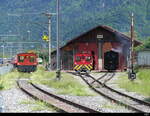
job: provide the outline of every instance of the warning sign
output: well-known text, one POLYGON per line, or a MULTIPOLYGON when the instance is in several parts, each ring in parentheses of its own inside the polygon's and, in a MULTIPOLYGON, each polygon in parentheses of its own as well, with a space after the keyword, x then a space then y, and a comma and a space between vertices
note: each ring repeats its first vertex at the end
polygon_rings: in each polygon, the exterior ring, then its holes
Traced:
POLYGON ((49 37, 47 35, 43 35, 42 39, 46 41, 49 41, 49 37))

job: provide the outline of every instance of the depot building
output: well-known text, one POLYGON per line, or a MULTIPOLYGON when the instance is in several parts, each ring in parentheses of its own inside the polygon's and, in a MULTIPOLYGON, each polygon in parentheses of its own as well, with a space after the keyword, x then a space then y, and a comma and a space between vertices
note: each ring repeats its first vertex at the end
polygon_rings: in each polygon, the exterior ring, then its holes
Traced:
MULTIPOLYGON (((61 70, 73 70, 74 55, 82 51, 90 51, 94 53, 94 59, 95 61, 94 66, 94 70, 97 71, 107 71, 108 63, 108 62, 112 61, 116 68, 114 69, 117 71, 122 71, 126 70, 127 67, 130 50, 131 38, 116 30, 104 25, 100 25, 100 26, 95 27, 84 33, 74 38, 67 42, 64 46, 60 48, 61 58, 60 56, 61 62, 61 70)), ((51 66, 54 71, 56 68, 56 51, 55 51, 53 52, 52 53, 52 57, 51 61, 52 65, 51 66)), ((137 40, 134 41, 134 46, 137 46, 143 44, 137 40)))

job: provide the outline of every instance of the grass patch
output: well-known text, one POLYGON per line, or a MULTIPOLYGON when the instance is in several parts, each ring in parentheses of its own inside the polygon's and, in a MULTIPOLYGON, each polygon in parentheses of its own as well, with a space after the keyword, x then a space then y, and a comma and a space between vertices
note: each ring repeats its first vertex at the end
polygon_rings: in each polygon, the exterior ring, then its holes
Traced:
POLYGON ((124 88, 129 91, 136 92, 145 96, 148 96, 149 98, 150 94, 150 85, 149 87, 150 83, 150 70, 148 69, 139 69, 138 74, 137 72, 137 77, 134 81, 130 81, 128 78, 128 76, 129 75, 125 74, 119 77, 119 80, 117 82, 119 86, 119 87, 124 88))
POLYGON ((42 110, 47 111, 57 111, 58 109, 49 104, 46 103, 39 100, 24 100, 20 101, 20 104, 30 105, 29 108, 33 111, 44 111, 42 110))
MULTIPOLYGON (((4 87, 1 79, 0 78, 0 90, 3 90, 4 87)), ((1 78, 1 75, 0 77, 1 78)))
POLYGON ((63 94, 67 94, 81 96, 89 96, 96 95, 89 90, 87 86, 83 85, 71 75, 67 73, 62 72, 61 75, 61 79, 60 81, 56 81, 56 72, 47 72, 43 73, 43 69, 41 68, 34 73, 36 75, 31 75, 31 78, 34 83, 46 85, 53 88, 57 89, 59 91, 56 93, 63 94))
POLYGON ((54 88, 58 90, 57 93, 62 94, 67 94, 81 96, 92 96, 97 95, 89 89, 87 85, 84 85, 82 84, 70 74, 62 72, 61 75, 61 79, 60 81, 56 81, 56 72, 51 72, 45 71, 45 68, 41 66, 38 66, 37 69, 37 71, 30 73, 26 73, 18 72, 17 70, 13 70, 12 72, 5 74, 0 77, 0 88, 1 90, 5 90, 16 87, 16 80, 19 78, 30 78, 33 83, 41 84, 46 85, 49 87, 54 88))
POLYGON ((104 107, 102 108, 114 109, 114 110, 117 109, 125 109, 125 106, 121 105, 123 104, 110 103, 106 103, 102 105, 104 107))
POLYGON ((0 76, 0 88, 1 90, 5 90, 16 87, 16 81, 19 77, 22 78, 28 78, 30 74, 26 73, 28 74, 19 72, 17 70, 13 70, 13 71, 0 76))

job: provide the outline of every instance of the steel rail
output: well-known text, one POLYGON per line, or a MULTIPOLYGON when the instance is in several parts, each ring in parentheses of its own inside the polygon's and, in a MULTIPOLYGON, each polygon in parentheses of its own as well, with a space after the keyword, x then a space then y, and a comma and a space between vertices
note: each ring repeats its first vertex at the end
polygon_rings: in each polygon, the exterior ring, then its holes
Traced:
POLYGON ((145 105, 149 107, 150 109, 150 102, 147 102, 139 99, 126 94, 116 90, 117 89, 114 89, 106 85, 106 84, 96 80, 95 78, 90 75, 88 75, 92 77, 90 78, 92 78, 98 83, 102 85, 104 85, 102 86, 114 92, 116 92, 116 93, 129 98, 140 103, 141 105, 145 105))
MULTIPOLYGON (((150 103, 133 97, 126 94, 120 92, 107 86, 106 84, 101 82, 90 75, 86 74, 86 76, 85 74, 86 78, 90 78, 89 77, 94 80, 91 82, 96 82, 100 85, 101 85, 102 88, 98 89, 94 87, 93 86, 93 85, 86 80, 83 76, 84 75, 79 74, 79 75, 89 87, 99 94, 100 94, 108 98, 117 102, 118 103, 124 104, 123 105, 133 109, 134 110, 138 112, 145 113, 149 113, 150 111, 150 103), (125 103, 123 100, 112 96, 115 92, 116 94, 121 96, 123 99, 123 97, 127 99, 128 101, 129 102, 125 101, 125 103), (144 107, 149 107, 149 109, 147 108, 148 109, 144 109, 140 108, 143 106, 144 107), (131 104, 130 102, 132 101, 136 102, 135 104, 131 104), (101 89, 108 89, 104 91, 104 90, 101 89), (109 94, 108 92, 109 90, 109 94)), ((71 73, 74 74, 76 73, 71 73)), ((102 76, 104 77, 103 74, 102 76)))
POLYGON ((84 113, 100 113, 100 111, 97 111, 88 107, 82 105, 68 100, 61 97, 53 93, 51 93, 48 91, 43 89, 32 83, 28 83, 27 81, 23 80, 24 81, 18 80, 17 79, 17 84, 21 90, 35 99, 38 99, 52 105, 57 108, 62 110, 62 111, 70 113, 74 112, 75 113, 79 112, 84 113))
POLYGON ((112 91, 117 93, 126 97, 130 97, 129 98, 137 101, 142 104, 146 105, 150 107, 150 102, 147 102, 139 99, 126 94, 116 90, 106 85, 106 84, 96 80, 95 78, 90 75, 88 75, 92 77, 90 78, 93 78, 97 83, 102 84, 103 84, 103 87, 105 87, 111 90, 112 91))

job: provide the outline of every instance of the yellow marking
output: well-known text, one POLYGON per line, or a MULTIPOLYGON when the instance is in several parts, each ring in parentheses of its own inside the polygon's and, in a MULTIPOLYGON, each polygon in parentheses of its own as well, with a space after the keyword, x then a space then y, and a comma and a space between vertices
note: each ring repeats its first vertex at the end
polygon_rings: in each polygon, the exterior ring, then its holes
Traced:
POLYGON ((43 35, 42 39, 46 41, 50 40, 48 39, 50 38, 46 35, 43 35))
POLYGON ((89 71, 90 69, 87 65, 84 65, 89 71))
POLYGON ((90 65, 76 65, 74 68, 74 70, 79 70, 79 69, 84 67, 88 69, 89 70, 91 70, 93 67, 90 65))
POLYGON ((83 65, 78 65, 80 66, 76 69, 79 70, 82 66, 83 65))
POLYGON ((73 68, 75 69, 80 65, 77 65, 73 68))
POLYGON ((91 68, 90 69, 94 68, 90 65, 87 65, 91 68))
POLYGON ((76 68, 80 65, 77 65, 73 68, 76 69, 78 69, 76 68))

